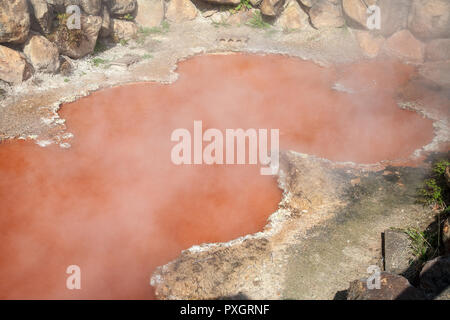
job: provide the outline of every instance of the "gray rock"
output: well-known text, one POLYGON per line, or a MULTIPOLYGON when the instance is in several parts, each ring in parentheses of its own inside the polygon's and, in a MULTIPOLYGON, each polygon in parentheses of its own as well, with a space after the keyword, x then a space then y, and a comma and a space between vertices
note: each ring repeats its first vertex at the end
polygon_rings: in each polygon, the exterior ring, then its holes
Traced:
POLYGON ((407 28, 408 22, 408 17, 411 6, 411 0, 378 0, 376 4, 380 7, 381 17, 381 28, 379 32, 384 36, 388 37, 389 36, 400 30, 407 28))
POLYGON ((137 0, 137 11, 135 21, 140 25, 146 27, 155 27, 160 25, 164 18, 164 0, 137 0))
POLYGON ((30 4, 31 12, 31 26, 33 30, 41 32, 46 34, 50 33, 51 29, 51 23, 53 16, 51 9, 49 5, 46 0, 29 0, 30 4))
POLYGON ((48 40, 44 37, 40 35, 35 34, 30 37, 25 44, 24 49, 24 53, 31 63, 36 71, 41 71, 51 73, 55 73, 59 68, 59 52, 57 46, 53 43, 48 40))
POLYGON ((102 23, 100 31, 99 36, 103 38, 110 36, 112 32, 112 20, 110 16, 109 9, 106 7, 108 6, 104 6, 102 10, 103 10, 102 15, 102 23))
POLYGON ((298 4, 296 0, 288 0, 285 5, 283 11, 276 21, 276 25, 284 29, 290 30, 310 28, 308 16, 301 8, 299 4, 298 4))
POLYGON ((450 39, 437 39, 430 41, 426 46, 426 60, 429 61, 435 61, 450 60, 450 39))
POLYGON ((102 10, 102 0, 81 0, 81 7, 84 12, 90 15, 100 15, 100 14, 102 10))
POLYGON ((11 43, 22 43, 26 41, 30 28, 30 16, 27 1, 25 0, 2 0, 0 3, 0 43, 8 42, 11 43))
POLYGON ((450 217, 447 217, 444 222, 443 224, 442 231, 442 241, 444 248, 446 254, 450 254, 450 217))
POLYGON ((450 1, 446 0, 413 0, 408 20, 408 26, 411 32, 417 37, 422 39, 441 38, 450 38, 450 1))
POLYGON ((282 10, 284 2, 284 0, 262 0, 262 2, 260 8, 262 14, 266 16, 273 17, 277 16, 282 10))
POLYGON ((390 273, 403 275, 410 281, 416 277, 420 271, 411 263, 416 259, 411 249, 411 239, 405 232, 398 230, 386 230, 384 233, 384 253, 385 271, 390 273))
POLYGON ((64 25, 59 26, 57 30, 49 36, 49 39, 57 45, 61 54, 78 59, 94 51, 96 43, 102 23, 102 18, 97 16, 88 16, 83 14, 81 17, 81 30, 70 30, 64 25))
POLYGON ((118 16, 122 15, 131 14, 136 10, 137 5, 137 1, 135 0, 110 0, 110 10, 111 14, 118 16))
POLYGON ((311 22, 314 27, 318 29, 331 28, 336 28, 341 27, 345 25, 345 20, 343 16, 342 9, 341 5, 335 1, 329 0, 316 0, 309 11, 309 15, 311 22))
POLYGON ((112 25, 113 29, 112 32, 112 36, 115 41, 134 39, 137 35, 138 29, 137 25, 134 22, 117 19, 113 19, 112 21, 112 25))
POLYGON ((125 67, 126 68, 133 64, 137 63, 138 62, 142 59, 140 56, 131 54, 129 54, 122 57, 111 62, 110 65, 113 66, 125 67))
POLYGON ((427 262, 423 268, 420 274, 420 287, 427 296, 429 298, 434 298, 450 287, 450 255, 445 256, 441 256, 427 262))
POLYGON ((399 275, 391 274, 383 271, 380 276, 381 278, 381 284, 380 289, 372 288, 374 289, 368 289, 366 279, 352 281, 348 290, 347 297, 348 300, 422 300, 425 298, 422 292, 410 284, 407 279, 399 275))
POLYGON ((192 20, 196 18, 198 14, 198 11, 194 4, 189 0, 170 0, 167 6, 166 15, 167 20, 177 23, 192 20))
POLYGON ((428 62, 422 65, 419 69, 419 75, 427 82, 433 85, 436 85, 443 88, 450 88, 450 59, 445 61, 433 62, 428 62))

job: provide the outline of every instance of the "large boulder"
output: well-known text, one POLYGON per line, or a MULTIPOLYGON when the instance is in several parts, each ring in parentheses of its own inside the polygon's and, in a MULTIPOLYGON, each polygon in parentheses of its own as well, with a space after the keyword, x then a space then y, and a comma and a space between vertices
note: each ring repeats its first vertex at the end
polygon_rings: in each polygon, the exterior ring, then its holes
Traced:
POLYGON ((155 27, 160 25, 164 18, 164 0, 137 0, 137 9, 135 21, 140 25, 146 27, 155 27))
POLYGON ((0 46, 0 80, 10 83, 16 84, 28 79, 32 74, 33 70, 31 65, 27 61, 24 55, 19 52, 4 46, 0 46))
POLYGON ((0 43, 8 42, 11 43, 22 43, 26 41, 30 28, 30 16, 28 7, 27 0, 2 0, 0 3, 0 43))
POLYGON ((384 231, 384 257, 385 271, 394 274, 400 274, 407 278, 408 280, 413 281, 420 271, 418 263, 410 263, 416 259, 416 258, 411 249, 412 247, 412 240, 403 230, 393 230, 389 229, 384 231))
POLYGON ((115 41, 126 40, 128 40, 133 39, 137 37, 138 28, 136 24, 134 22, 117 19, 112 19, 112 36, 115 41))
MULTIPOLYGON (((348 26, 355 27, 353 28, 367 29, 367 21, 369 16, 367 12, 367 8, 365 4, 360 0, 342 0, 342 4, 343 12, 345 18, 348 26)), ((374 0, 367 0, 366 3, 369 6, 374 4, 377 2, 374 0)))
POLYGON ((46 34, 50 33, 51 29, 51 25, 53 16, 52 11, 49 5, 46 0, 29 0, 30 4, 31 12, 31 26, 33 30, 41 32, 46 34))
POLYGON ((368 288, 366 279, 352 281, 348 290, 347 297, 348 300, 423 300, 424 296, 422 292, 410 284, 407 279, 402 276, 388 273, 386 272, 381 272, 380 277, 380 288, 368 288))
POLYGON ((316 0, 309 11, 309 15, 311 22, 314 27, 318 29, 331 28, 336 28, 344 26, 346 20, 343 18, 342 9, 339 0, 316 0))
POLYGON ((262 0, 260 7, 261 13, 266 16, 273 17, 277 16, 281 11, 283 7, 284 1, 285 0, 262 0))
MULTIPOLYGON (((442 241, 444 249, 446 254, 450 254, 450 217, 447 217, 444 221, 442 228, 442 241)), ((447 175, 447 183, 450 184, 450 167, 447 167, 446 173, 447 175)))
POLYGON ((171 0, 168 4, 166 14, 167 21, 168 20, 176 23, 195 19, 198 13, 198 11, 194 4, 189 0, 171 0))
POLYGON ((313 4, 316 1, 314 0, 299 0, 299 4, 300 4, 305 7, 310 8, 311 8, 313 4))
POLYGON ((450 39, 437 39, 430 41, 426 46, 426 52, 425 56, 427 61, 435 61, 450 60, 450 39))
POLYGON ((137 5, 137 0, 110 0, 110 8, 111 14, 118 16, 129 14, 131 14, 135 12, 137 5))
POLYGON ((412 33, 417 37, 422 39, 441 38, 450 38, 450 0, 413 0, 411 10, 410 10, 408 26, 412 33))
POLYGON ((368 31, 357 30, 356 33, 356 38, 361 49, 365 56, 369 58, 373 58, 377 57, 383 46, 385 41, 384 37, 380 35, 376 35, 368 31))
POLYGON ((100 15, 100 14, 102 11, 102 0, 81 0, 81 7, 83 11, 89 15, 100 15))
POLYGON ((277 20, 276 25, 284 29, 291 30, 304 29, 309 27, 309 19, 307 14, 302 10, 300 6, 296 0, 288 0, 284 7, 283 11, 277 20))
POLYGON ((441 256, 427 262, 423 268, 420 274, 420 288, 424 291, 428 298, 434 298, 442 293, 446 289, 450 286, 450 255, 445 256, 441 256))
POLYGON ((450 88, 450 60, 445 60, 447 61, 429 62, 422 65, 419 69, 419 75, 427 82, 433 85, 436 85, 443 88, 450 88))
POLYGON ((59 52, 57 46, 53 43, 48 40, 44 37, 40 35, 35 34, 30 36, 25 44, 24 49, 24 53, 36 71, 41 71, 51 73, 56 73, 60 65, 59 60, 59 52))
POLYGON ((411 0, 378 0, 377 3, 380 9, 381 19, 380 32, 383 36, 387 37, 402 29, 406 29, 408 24, 408 17, 411 6, 411 0))
POLYGON ((425 45, 414 37, 409 30, 401 30, 392 35, 389 39, 386 40, 384 48, 387 54, 408 62, 419 63, 424 62, 425 49, 425 45))
POLYGON ((103 38, 107 37, 111 35, 113 29, 112 24, 112 20, 108 9, 107 6, 104 6, 102 10, 102 23, 101 28, 99 34, 99 36, 103 38))
POLYGON ((98 16, 88 16, 83 14, 81 17, 81 30, 75 29, 69 30, 65 23, 61 23, 57 28, 48 38, 57 45, 61 54, 68 56, 71 58, 80 58, 88 54, 93 52, 96 44, 100 29, 102 25, 102 18, 98 16))

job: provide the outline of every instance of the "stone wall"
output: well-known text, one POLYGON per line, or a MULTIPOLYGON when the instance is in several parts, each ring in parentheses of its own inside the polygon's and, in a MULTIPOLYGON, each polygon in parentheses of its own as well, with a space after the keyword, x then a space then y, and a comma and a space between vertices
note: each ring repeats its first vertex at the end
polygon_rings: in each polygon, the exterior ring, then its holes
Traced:
POLYGON ((389 55, 421 66, 420 73, 432 82, 445 87, 450 86, 449 76, 450 72, 450 0, 192 0, 9 0, 0 2, 0 80, 14 84, 26 80, 35 72, 57 73, 66 70, 68 58, 77 59, 93 53, 99 39, 118 42, 137 37, 139 29, 157 28, 165 21, 172 24, 195 20, 220 25, 240 25, 263 29, 272 28, 289 32, 299 32, 315 29, 349 28, 357 39, 361 49, 368 58, 389 55), (367 22, 371 14, 367 9, 374 4, 380 9, 380 27, 370 31, 367 22), (76 5, 80 10, 80 29, 68 28, 74 15, 65 13, 69 5, 76 5))

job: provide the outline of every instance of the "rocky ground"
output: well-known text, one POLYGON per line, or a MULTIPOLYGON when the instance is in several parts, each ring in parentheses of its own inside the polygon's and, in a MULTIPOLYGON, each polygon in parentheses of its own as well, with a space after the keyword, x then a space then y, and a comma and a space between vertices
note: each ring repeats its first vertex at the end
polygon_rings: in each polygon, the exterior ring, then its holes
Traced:
MULTIPOLYGON (((251 0, 247 1, 227 0, 220 1, 160 0, 12 0, 0 2, 0 140, 13 138, 32 139, 42 147, 55 142, 64 148, 69 147, 71 137, 58 113, 61 103, 72 101, 102 88, 138 81, 154 81, 169 83, 177 80, 176 63, 193 55, 238 52, 268 54, 284 54, 314 61, 323 65, 346 63, 367 59, 393 57, 418 66, 418 74, 415 80, 435 92, 442 103, 438 106, 415 99, 415 86, 405 90, 398 107, 413 109, 434 121, 435 135, 434 141, 413 156, 448 150, 450 139, 450 57, 450 0, 359 1, 337 0, 251 0), (375 3, 381 8, 381 30, 367 31, 366 5, 375 3), (68 30, 67 24, 70 17, 65 10, 70 3, 81 7, 81 29, 68 30)), ((179 258, 157 270, 152 280, 159 298, 212 298, 238 295, 249 298, 332 299, 337 293, 347 289, 350 281, 365 276, 369 265, 383 265, 380 245, 381 233, 388 228, 425 227, 434 219, 434 211, 416 203, 414 195, 428 171, 423 167, 387 167, 393 163, 383 163, 366 166, 351 164, 338 164, 289 151, 284 157, 279 183, 284 192, 278 211, 271 216, 265 231, 221 244, 205 244, 185 250, 179 258)))

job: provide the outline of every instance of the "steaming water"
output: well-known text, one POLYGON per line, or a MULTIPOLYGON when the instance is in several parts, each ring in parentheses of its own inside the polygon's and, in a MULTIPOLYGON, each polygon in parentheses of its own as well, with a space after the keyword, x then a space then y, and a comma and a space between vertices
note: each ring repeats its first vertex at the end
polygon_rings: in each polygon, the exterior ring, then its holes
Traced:
POLYGON ((381 160, 407 157, 417 148, 432 140, 432 123, 412 112, 400 110, 395 103, 395 92, 414 74, 411 67, 389 62, 368 62, 336 68, 322 68, 312 63, 281 56, 226 55, 197 57, 179 64, 180 79, 172 84, 140 83, 104 90, 62 107, 61 116, 67 119, 68 130, 74 133, 71 149, 64 149, 54 146, 43 148, 28 142, 7 142, 0 147, 0 298, 153 298, 153 292, 148 282, 155 267, 176 258, 182 249, 205 242, 226 241, 262 229, 268 216, 275 211, 281 196, 274 177, 260 175, 256 166, 176 166, 171 163, 170 152, 174 143, 170 141, 170 134, 176 127, 192 130, 193 120, 203 120, 203 128, 256 128, 279 128, 281 146, 335 160, 371 163, 381 160), (73 264, 80 265, 82 274, 82 290, 66 290, 66 267, 73 264))

